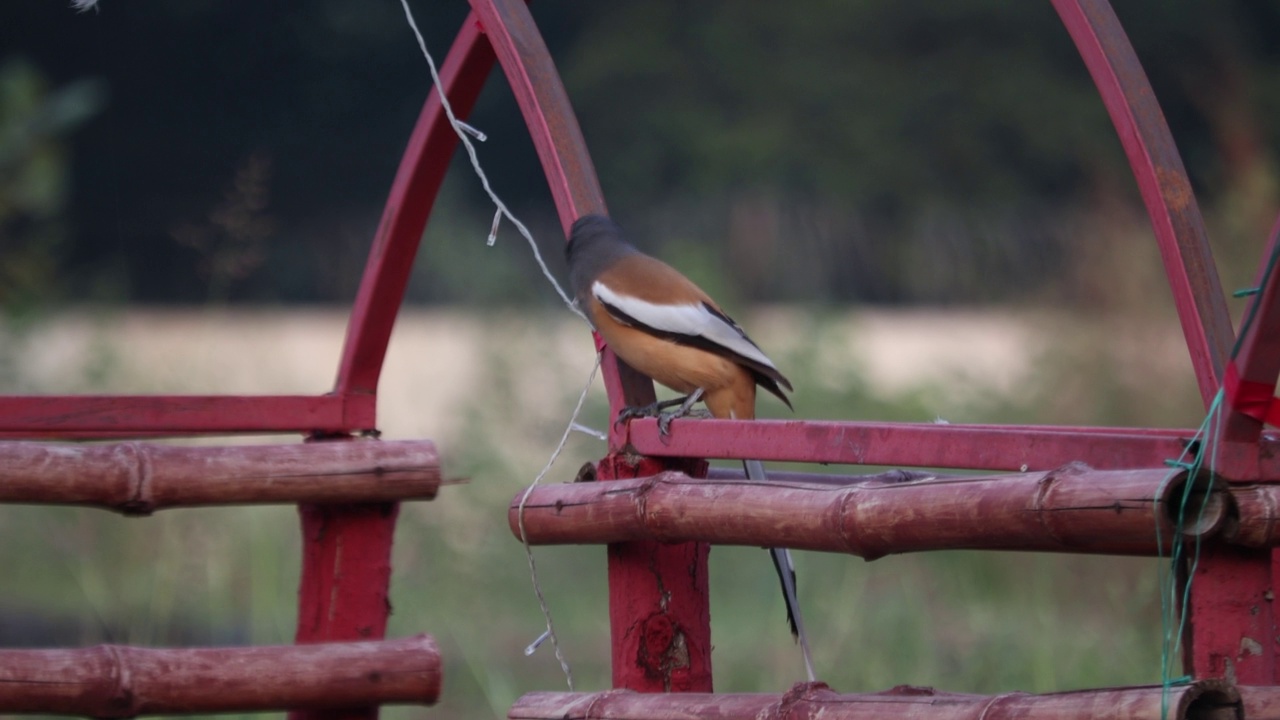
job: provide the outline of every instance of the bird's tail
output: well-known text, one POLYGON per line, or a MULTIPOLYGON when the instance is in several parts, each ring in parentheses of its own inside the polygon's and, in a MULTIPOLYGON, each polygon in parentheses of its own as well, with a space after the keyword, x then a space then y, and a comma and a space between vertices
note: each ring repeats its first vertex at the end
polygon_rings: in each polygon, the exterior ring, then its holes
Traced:
MULTIPOLYGON (((811 654, 797 596, 795 567, 789 550, 785 548, 771 548, 770 553, 781 584, 787 611, 787 618, 792 635, 800 644, 809 681, 815 682, 816 678, 812 663, 811 654)), ((767 477, 762 463, 757 460, 744 460, 743 464, 747 477, 754 481, 766 481, 767 477)))

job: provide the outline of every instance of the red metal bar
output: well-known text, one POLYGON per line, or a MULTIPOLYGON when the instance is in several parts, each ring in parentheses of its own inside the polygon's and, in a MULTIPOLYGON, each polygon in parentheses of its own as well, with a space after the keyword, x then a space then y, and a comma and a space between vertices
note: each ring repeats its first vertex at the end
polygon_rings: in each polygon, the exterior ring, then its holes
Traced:
POLYGON ((369 429, 375 426, 374 398, 367 396, 353 395, 296 396, 135 396, 86 395, 82 396, 13 396, 0 398, 0 437, 18 438, 129 437, 148 435, 183 435, 199 433, 232 433, 343 432, 369 429))
POLYGON ((585 214, 607 212, 602 192, 578 122, 548 50, 523 0, 471 0, 472 5, 489 37, 520 108, 541 161, 565 232, 577 218, 585 214))
MULTIPOLYGON (((359 505, 299 505, 303 536, 303 560, 299 594, 299 609, 296 642, 302 644, 339 641, 380 639, 384 637, 390 608, 388 597, 391 568, 390 557, 398 509, 397 502, 359 505)), ((319 710, 295 710, 288 715, 292 720, 328 720, 343 719, 377 720, 378 707, 319 710)))
POLYGON ((1204 225, 1186 171, 1146 76, 1108 0, 1052 0, 1092 76, 1119 135, 1151 219, 1191 357, 1201 395, 1207 408, 1218 389, 1234 334, 1204 225))
MULTIPOLYGON (((661 436, 654 419, 638 419, 627 423, 627 447, 638 454, 665 457, 755 458, 760 460, 990 470, 1047 471, 1071 462, 1083 462, 1097 469, 1129 469, 1161 467, 1167 459, 1179 459, 1193 431, 1145 430, 1063 428, 1050 426, 1009 426, 819 421, 787 421, 675 420, 669 436, 661 436)), ((1268 435, 1261 444, 1224 444, 1217 450, 1217 471, 1234 482, 1280 479, 1280 457, 1276 440, 1268 435)))
MULTIPOLYGON (((337 392, 374 394, 397 313, 401 305, 420 240, 451 159, 459 141, 440 103, 439 88, 432 88, 423 107, 394 180, 371 250, 351 315, 336 384, 337 392)), ((440 70, 441 81, 459 119, 468 117, 495 61, 492 48, 483 38, 474 14, 469 14, 440 70)))
MULTIPOLYGON (((613 685, 645 691, 709 691, 711 686, 710 637, 706 544, 691 543, 674 545, 640 542, 609 545, 610 620, 613 637, 613 685)), ((571 224, 583 214, 607 212, 602 193, 577 120, 548 51, 524 2, 517 0, 472 0, 472 7, 485 27, 525 120, 542 163, 566 237, 571 224)), ((604 349, 597 335, 596 348, 603 351, 602 368, 613 416, 622 405, 650 403, 654 396, 652 383, 604 349)), ((628 477, 682 464, 647 460, 633 466, 614 457, 607 468, 602 462, 601 479, 628 477)))
MULTIPOLYGON (((573 222, 583 214, 608 213, 605 201, 578 122, 550 55, 524 2, 517 0, 472 0, 473 7, 487 30, 529 130, 549 184, 566 237, 573 222)), ((613 414, 624 405, 642 405, 653 401, 654 395, 651 381, 616 359, 596 336, 597 350, 603 352, 602 368, 613 414)))
POLYGON ((1225 678, 1242 684, 1269 685, 1280 682, 1276 657, 1280 651, 1274 607, 1273 552, 1270 548, 1255 549, 1215 545, 1202 548, 1196 572, 1192 579, 1189 613, 1190 631, 1184 641, 1184 666, 1195 678, 1225 678))
MULTIPOLYGON (((643 692, 710 692, 712 688, 708 564, 709 544, 690 542, 671 544, 653 541, 634 541, 608 544, 608 567, 613 687, 643 692)), ((600 480, 618 480, 648 475, 664 470, 671 464, 644 457, 635 462, 613 454, 598 464, 597 474, 600 480)), ((705 475, 706 462, 694 461, 681 463, 688 474, 705 475)))
MULTIPOLYGON (((335 387, 339 392, 368 396, 372 405, 386 351, 424 228, 459 140, 440 102, 440 86, 429 93, 395 177, 352 312, 335 387)), ((398 508, 395 502, 348 506, 300 505, 304 544, 297 638, 298 643, 384 637, 389 607, 390 556, 398 508)), ((472 12, 464 23, 440 71, 442 87, 459 119, 468 117, 496 59, 472 12)), ((292 720, 318 720, 322 718, 377 718, 377 707, 342 710, 291 713, 292 720)))
POLYGON ((1256 294, 1250 297, 1244 315, 1247 324, 1243 327, 1224 379, 1226 421, 1223 430, 1223 438, 1229 441, 1256 442, 1269 415, 1274 413, 1277 378, 1280 374, 1280 269, 1270 273, 1267 269, 1280 247, 1280 217, 1274 226, 1255 279, 1256 294))

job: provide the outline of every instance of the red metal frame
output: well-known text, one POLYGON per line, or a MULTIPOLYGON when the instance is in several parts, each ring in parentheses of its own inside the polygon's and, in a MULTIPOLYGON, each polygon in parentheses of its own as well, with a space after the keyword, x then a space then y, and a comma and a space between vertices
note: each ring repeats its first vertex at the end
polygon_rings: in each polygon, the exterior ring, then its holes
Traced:
MULTIPOLYGON (((1231 359, 1232 327, 1196 201, 1171 135, 1131 46, 1107 0, 1052 0, 1091 74, 1118 132, 1153 224, 1202 397, 1207 407, 1225 381, 1227 427, 1217 467, 1232 481, 1277 482, 1277 438, 1263 433, 1280 367, 1280 280, 1269 276, 1255 302, 1258 311, 1231 359)), ((434 89, 426 101, 390 193, 355 302, 333 392, 323 396, 96 396, 0 397, 0 437, 107 437, 160 434, 302 432, 318 439, 376 428, 376 389, 389 338, 423 229, 457 142, 434 89)), ((1152 467, 1180 455, 1192 433, 1186 430, 823 422, 678 422, 672 438, 658 438, 653 421, 638 421, 611 431, 611 454, 601 465, 602 477, 626 477, 689 464, 688 457, 746 457, 848 463, 1042 470, 1073 460, 1099 467, 1152 467)), ((460 118, 468 115, 495 59, 500 62, 538 150, 564 229, 583 213, 605 211, 604 199, 566 94, 525 3, 520 0, 471 0, 473 8, 442 68, 442 84, 460 118)), ((612 545, 609 555, 615 686, 642 690, 711 689, 705 545, 690 543, 678 546, 612 545), (690 653, 681 675, 655 657, 665 656, 664 639, 679 637, 690 653), (667 633, 645 630, 638 646, 625 635, 641 624, 667 633)), ((394 526, 395 505, 301 509, 307 542, 298 641, 380 636, 385 625, 386 559, 394 526)), ((1277 626, 1270 609, 1280 557, 1268 551, 1211 548, 1201 557, 1191 595, 1187 668, 1196 678, 1224 676, 1260 684, 1277 683, 1277 626)), ((597 337, 611 409, 652 400, 652 384, 612 356, 597 337)))

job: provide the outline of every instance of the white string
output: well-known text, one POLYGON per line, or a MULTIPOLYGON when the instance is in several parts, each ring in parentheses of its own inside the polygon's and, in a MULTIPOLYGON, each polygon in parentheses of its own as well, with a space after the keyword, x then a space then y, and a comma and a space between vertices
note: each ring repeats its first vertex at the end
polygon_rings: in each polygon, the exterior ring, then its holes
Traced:
POLYGON ((547 280, 570 310, 586 321, 585 316, 577 307, 557 282, 545 262, 530 231, 507 207, 492 188, 488 179, 479 162, 477 154, 468 131, 474 131, 470 126, 457 119, 442 85, 435 62, 416 23, 407 0, 401 1, 408 23, 428 64, 432 78, 443 108, 452 126, 466 150, 474 171, 480 180, 484 189, 497 209, 493 231, 488 236, 495 239, 498 219, 505 217, 512 222, 528 243, 541 270, 547 280))
MULTIPOLYGON (((508 208, 492 188, 488 179, 480 164, 471 137, 483 142, 487 138, 484 134, 457 118, 442 85, 435 62, 417 25, 407 0, 401 0, 407 21, 428 64, 433 81, 442 106, 454 130, 465 149, 474 171, 495 207, 496 211, 486 242, 487 246, 493 246, 503 216, 511 221, 528 243, 544 276, 562 300, 575 315, 590 323, 574 301, 565 293, 548 268, 530 231, 508 208)), ((541 587, 531 546, 525 533, 524 510, 528 497, 550 470, 562 452, 571 433, 585 429, 576 421, 599 369, 601 360, 597 353, 595 364, 579 397, 568 424, 559 442, 545 465, 522 495, 518 510, 518 527, 527 558, 534 591, 546 622, 546 631, 525 649, 525 655, 531 655, 546 638, 551 640, 555 656, 565 675, 569 690, 574 691, 572 671, 562 652, 554 627, 550 610, 541 587)))
MULTIPOLYGON (((543 638, 550 637, 555 655, 565 675, 570 692, 574 691, 573 678, 569 665, 563 656, 553 625, 550 611, 538 580, 534 557, 525 529, 525 505, 531 493, 549 471, 563 450, 575 425, 589 391, 593 384, 601 363, 600 355, 597 354, 595 363, 581 392, 569 422, 560 440, 546 464, 523 493, 517 510, 518 528, 525 550, 536 596, 547 623, 546 633, 530 646, 534 651, 543 638)), ((526 649, 526 655, 531 654, 531 649, 526 649)))

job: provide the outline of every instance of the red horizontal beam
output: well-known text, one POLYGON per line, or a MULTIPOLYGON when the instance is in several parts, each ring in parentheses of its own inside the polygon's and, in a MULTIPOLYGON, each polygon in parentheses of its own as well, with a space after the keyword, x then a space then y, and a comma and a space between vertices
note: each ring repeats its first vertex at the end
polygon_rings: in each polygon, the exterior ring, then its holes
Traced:
MULTIPOLYGON (((631 420, 625 432, 625 442, 641 455, 740 459, 745 458, 774 461, 1018 471, 1047 471, 1072 462, 1082 462, 1096 469, 1132 469, 1164 466, 1166 459, 1178 459, 1195 431, 1187 430, 976 425, 889 422, 678 420, 672 423, 670 436, 660 436, 655 419, 631 420)), ((1216 470, 1225 478, 1238 481, 1280 481, 1280 444, 1274 436, 1263 436, 1261 444, 1222 443, 1217 451, 1216 470)))
POLYGON ((0 437, 16 438, 127 437, 153 435, 182 435, 200 433, 225 433, 348 432, 375 428, 375 398, 371 395, 352 394, 315 396, 271 395, 239 396, 167 395, 143 396, 89 395, 67 396, 0 396, 0 437))

